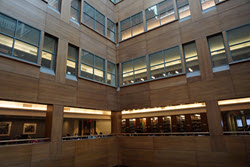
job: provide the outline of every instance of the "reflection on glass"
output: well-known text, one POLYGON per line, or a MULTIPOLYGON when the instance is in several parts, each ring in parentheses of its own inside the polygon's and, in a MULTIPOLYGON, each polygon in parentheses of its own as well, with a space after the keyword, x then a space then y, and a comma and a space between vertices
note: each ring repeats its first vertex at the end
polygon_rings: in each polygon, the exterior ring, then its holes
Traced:
POLYGON ((175 17, 175 13, 174 10, 169 10, 171 11, 168 11, 164 13, 163 13, 160 15, 161 25, 168 23, 176 19, 175 17))
POLYGON ((198 71, 200 70, 199 65, 198 57, 197 52, 196 46, 195 42, 190 42, 192 43, 184 44, 183 46, 185 58, 186 63, 187 73, 189 73, 193 72, 198 71))
POLYGON ((22 42, 18 40, 15 40, 15 43, 13 56, 17 57, 21 59, 29 61, 35 63, 37 63, 37 57, 38 51, 38 47, 33 46, 29 44, 22 42))
POLYGON ((146 57, 140 57, 142 58, 138 58, 134 60, 134 70, 143 69, 141 68, 146 68, 146 57))
POLYGON ((166 75, 168 76, 175 75, 181 73, 182 73, 182 67, 181 60, 179 60, 175 61, 169 62, 165 64, 166 70, 166 75))
POLYGON ((122 63, 122 72, 125 73, 132 71, 133 71, 133 61, 132 60, 127 62, 122 63))
POLYGON ((115 42, 115 23, 108 19, 107 20, 107 34, 108 38, 114 42, 115 42))
POLYGON ((112 74, 109 74, 108 72, 107 77, 107 83, 112 86, 116 86, 116 76, 112 74))
POLYGON ((215 6, 215 0, 201 0, 202 10, 205 10, 214 6, 215 6))
POLYGON ((193 132, 202 132, 201 118, 200 114, 194 114, 192 115, 191 115, 192 129, 193 132))
POLYGON ((83 13, 83 24, 84 24, 93 29, 94 29, 94 23, 95 25, 94 21, 95 22, 93 18, 89 17, 87 14, 83 13))
POLYGON ((53 69, 52 60, 53 55, 50 53, 43 51, 42 52, 42 60, 41 65, 44 67, 53 69))
POLYGON ((151 72, 150 70, 151 74, 151 79, 154 79, 164 77, 166 76, 164 66, 164 64, 160 64, 162 65, 157 65, 150 68, 151 72))
POLYGON ((4 35, 0 34, 0 53, 6 54, 7 55, 11 55, 11 53, 13 45, 13 38, 8 37, 4 35))
POLYGON ((172 60, 180 59, 181 58, 181 54, 179 48, 179 46, 176 46, 178 47, 174 47, 169 49, 164 50, 165 60, 165 62, 174 61, 172 60))
POLYGON ((95 30, 99 33, 103 35, 105 35, 105 26, 97 22, 95 24, 95 30))
POLYGON ((80 14, 80 10, 81 4, 80 0, 72 0, 71 3, 71 18, 76 21, 79 22, 80 14))
POLYGON ((160 26, 160 22, 158 18, 158 16, 152 18, 148 20, 147 21, 147 30, 153 29, 154 28, 160 26))
POLYGON ((176 116, 177 120, 177 131, 180 132, 185 132, 186 131, 185 124, 185 116, 183 115, 179 115, 181 116, 176 116))
POLYGON ((227 31, 228 42, 229 44, 231 54, 233 61, 237 61, 245 59, 249 59, 250 57, 250 25, 246 25, 232 30, 227 31))
POLYGON ((67 74, 70 75, 76 75, 76 63, 72 61, 68 60, 67 61, 67 74))
POLYGON ((94 80, 101 82, 105 82, 104 77, 104 71, 99 70, 95 68, 94 71, 94 80))
POLYGON ((82 54, 82 62, 91 66, 95 65, 93 64, 94 60, 94 55, 88 52, 83 51, 82 54))
POLYGON ((108 72, 112 74, 115 74, 116 72, 116 65, 114 63, 108 62, 108 72))
POLYGON ((123 79, 122 77, 123 81, 123 85, 132 84, 134 83, 133 72, 128 72, 130 73, 123 74, 123 79))
POLYGON ((138 133, 146 133, 147 131, 147 127, 146 118, 140 118, 140 126, 137 130, 138 133))
POLYGON ((129 119, 130 127, 129 126, 130 133, 135 133, 136 119, 129 119))
POLYGON ((158 117, 155 117, 151 118, 151 131, 152 133, 156 133, 159 132, 158 121, 158 117))
POLYGON ((48 4, 57 10, 60 11, 61 4, 61 0, 47 0, 48 4))
POLYGON ((140 82, 146 81, 147 79, 147 69, 143 69, 141 70, 135 71, 134 74, 135 79, 135 83, 140 82))
POLYGON ((218 34, 210 37, 208 37, 208 41, 210 52, 212 58, 212 62, 214 68, 215 67, 228 64, 228 63, 226 55, 225 48, 223 40, 222 34, 218 34))
POLYGON ((177 4, 179 15, 179 19, 182 19, 187 17, 191 15, 190 10, 189 4, 188 0, 177 0, 177 4))
POLYGON ((144 28, 142 23, 140 24, 139 24, 135 26, 132 27, 133 36, 140 34, 140 33, 144 32, 144 28))
POLYGON ((81 76, 86 78, 93 79, 94 75, 93 77, 93 67, 91 67, 87 65, 81 64, 81 76))
POLYGON ((164 133, 172 132, 171 131, 171 116, 165 116, 167 117, 163 117, 163 127, 164 133))
POLYGON ((13 19, 0 13, 0 32, 1 32, 8 35, 13 36, 14 36, 15 32, 16 24, 16 20, 13 19))
POLYGON ((155 65, 164 63, 164 61, 162 51, 149 55, 150 62, 150 66, 154 66, 155 65))
POLYGON ((122 40, 124 40, 131 37, 132 36, 131 31, 131 30, 129 27, 129 29, 122 31, 122 40))
POLYGON ((104 70, 104 66, 105 60, 99 57, 95 56, 95 67, 100 69, 103 70, 104 70))

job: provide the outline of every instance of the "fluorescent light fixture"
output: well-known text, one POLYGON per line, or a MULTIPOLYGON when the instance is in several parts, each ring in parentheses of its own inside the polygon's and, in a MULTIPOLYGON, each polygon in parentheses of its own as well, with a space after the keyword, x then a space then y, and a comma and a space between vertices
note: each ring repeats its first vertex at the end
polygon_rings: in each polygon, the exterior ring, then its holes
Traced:
POLYGON ((153 79, 155 79, 155 77, 153 76, 150 77, 153 79))
POLYGON ((185 116, 183 115, 179 116, 182 118, 185 118, 185 116))
POLYGON ((86 109, 78 108, 64 107, 64 112, 67 113, 73 113, 86 114, 101 115, 111 115, 111 111, 99 110, 86 109))
POLYGON ((236 99, 224 100, 218 101, 218 105, 229 105, 233 104, 246 103, 250 103, 250 98, 239 98, 241 99, 236 99))
POLYGON ((131 80, 131 83, 133 83, 135 82, 131 80))
POLYGON ((166 76, 165 72, 163 75, 164 76, 166 76))
POLYGON ((174 72, 177 74, 179 74, 179 72, 177 71, 174 72))
POLYGON ((141 81, 144 81, 143 77, 142 79, 141 77, 141 81))
POLYGON ((30 103, 15 102, 11 101, 0 101, 0 108, 4 108, 17 109, 30 110, 34 110, 47 111, 47 105, 36 104, 30 103))
POLYGON ((200 117, 200 114, 195 114, 196 117, 200 117))
POLYGON ((188 68, 190 72, 192 72, 194 71, 190 68, 188 68))
POLYGON ((139 113, 156 112, 164 111, 177 110, 185 109, 196 108, 201 108, 206 107, 205 103, 196 103, 192 104, 187 104, 183 105, 171 106, 162 107, 150 108, 141 109, 127 110, 122 111, 122 114, 132 114, 139 113))

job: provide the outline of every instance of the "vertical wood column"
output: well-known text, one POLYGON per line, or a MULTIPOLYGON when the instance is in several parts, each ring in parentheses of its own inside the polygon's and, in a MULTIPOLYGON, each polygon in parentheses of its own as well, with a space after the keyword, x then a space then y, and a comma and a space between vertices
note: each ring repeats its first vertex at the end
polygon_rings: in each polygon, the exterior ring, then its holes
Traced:
POLYGON ((223 135, 223 129, 221 123, 221 115, 218 104, 218 101, 214 100, 210 101, 206 101, 207 116, 209 128, 210 135, 213 136, 223 135))
POLYGON ((201 5, 200 0, 189 0, 190 9, 191 15, 193 21, 199 20, 202 16, 201 5))
POLYGON ((120 134, 122 131, 122 115, 121 111, 111 111, 111 133, 114 134, 120 134))
POLYGON ((151 131, 151 118, 149 117, 147 118, 146 118, 147 132, 148 133, 152 132, 151 131))
POLYGON ((126 133, 130 133, 130 124, 129 119, 126 119, 126 133))
POLYGON ((171 118, 172 132, 177 132, 177 119, 175 115, 172 115, 171 118))
POLYGON ((65 41, 61 39, 58 39, 58 52, 56 58, 57 59, 56 62, 56 81, 61 83, 65 83, 66 77, 66 63, 68 52, 68 42, 65 41))
POLYGON ((190 114, 186 114, 185 117, 185 126, 186 132, 192 132, 192 126, 191 115, 190 114))
POLYGON ((141 128, 140 123, 140 119, 138 118, 136 118, 136 126, 135 124, 136 128, 135 126, 135 132, 138 132, 141 128))
POLYGON ((204 113, 199 114, 201 115, 201 124, 202 132, 208 132, 209 131, 208 126, 207 119, 207 115, 208 114, 204 113))

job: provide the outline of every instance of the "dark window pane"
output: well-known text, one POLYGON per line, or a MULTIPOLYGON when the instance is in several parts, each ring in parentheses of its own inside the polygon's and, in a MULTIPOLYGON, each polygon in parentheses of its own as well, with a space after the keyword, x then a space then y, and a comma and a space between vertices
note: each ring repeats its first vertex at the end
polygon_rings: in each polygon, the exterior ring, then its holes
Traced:
POLYGON ((95 9, 85 2, 84 5, 84 12, 93 18, 95 17, 95 9))
POLYGON ((155 66, 154 66, 150 68, 151 72, 150 70, 151 75, 151 79, 154 79, 164 77, 166 76, 164 66, 164 64, 159 65, 155 66))
POLYGON ((105 63, 104 59, 100 58, 96 56, 95 57, 95 67, 100 69, 103 70, 104 70, 104 67, 105 63))
POLYGON ((145 13, 146 17, 147 20, 155 16, 155 15, 159 15, 158 14, 157 6, 155 5, 151 7, 147 9, 146 9, 145 13))
POLYGON ((135 74, 135 83, 140 82, 146 81, 147 79, 147 69, 141 69, 143 70, 139 70, 134 72, 135 74))
POLYGON ((43 50, 46 50, 47 51, 55 54, 57 49, 57 39, 48 35, 45 35, 44 37, 44 41, 43 50))
POLYGON ((37 63, 37 57, 38 51, 38 47, 33 46, 23 42, 16 40, 15 39, 15 43, 13 56, 30 62, 37 63))
POLYGON ((71 2, 71 6, 77 10, 80 11, 80 7, 81 3, 80 5, 80 0, 72 0, 71 2))
POLYGON ((164 61, 162 51, 152 54, 149 56, 150 60, 150 66, 154 66, 155 65, 164 63, 164 61))
POLYGON ((133 72, 128 72, 130 73, 123 74, 123 79, 122 77, 123 81, 123 85, 132 84, 134 83, 133 74, 133 72))
POLYGON ((47 0, 49 5, 56 9, 56 10, 60 11, 61 1, 62 0, 47 0))
POLYGON ((94 75, 93 77, 93 67, 88 66, 83 64, 81 64, 81 76, 86 78, 93 79, 94 75))
POLYGON ((78 49, 78 48, 71 45, 69 45, 68 48, 68 58, 74 61, 77 61, 78 49))
POLYGON ((115 42, 115 33, 109 30, 107 30, 107 37, 114 42, 115 42))
POLYGON ((112 86, 116 86, 116 76, 111 74, 107 74, 107 83, 112 86))
POLYGON ((135 59, 134 62, 134 70, 143 69, 141 68, 146 68, 147 64, 146 66, 146 57, 140 57, 142 58, 135 59))
POLYGON ((84 13, 83 16, 83 23, 89 27, 93 29, 94 29, 94 23, 95 25, 94 20, 95 19, 93 19, 84 13))
POLYGON ((100 70, 96 69, 94 69, 94 80, 101 82, 105 82, 104 72, 100 70))
POLYGON ((182 67, 181 60, 176 60, 178 61, 169 62, 165 64, 166 70, 166 75, 168 76, 175 75, 181 73, 182 73, 182 67))
POLYGON ((114 63, 108 62, 108 72, 114 74, 116 74, 116 65, 114 63))
POLYGON ((105 25, 105 16, 99 12, 97 10, 96 12, 96 18, 95 16, 96 22, 97 20, 100 24, 105 25))
POLYGON ((131 61, 129 61, 122 64, 122 72, 124 73, 128 72, 133 71, 133 62, 131 61))
POLYGON ((172 61, 177 59, 181 59, 181 55, 179 47, 177 47, 179 46, 168 49, 164 51, 165 58, 165 62, 167 62, 172 61))
POLYGON ((33 28, 23 23, 18 22, 16 37, 22 40, 38 46, 39 45, 40 37, 40 31, 33 28))
POLYGON ((0 32, 13 36, 14 36, 16 25, 16 20, 13 19, 2 14, 0 14, 0 32))
POLYGON ((132 26, 133 26, 142 22, 143 22, 143 17, 142 12, 141 12, 133 16, 132 17, 132 26))
POLYGON ((172 9, 173 9, 173 0, 166 0, 160 3, 159 4, 159 8, 158 9, 160 14, 172 9))
POLYGON ((115 23, 114 23, 108 19, 107 20, 107 28, 112 31, 115 32, 115 23))
POLYGON ((246 26, 241 27, 231 30, 227 32, 228 40, 230 46, 236 44, 248 41, 250 40, 250 25, 246 25, 246 26))
POLYGON ((130 18, 128 18, 122 21, 121 22, 121 29, 122 31, 130 27, 131 27, 131 25, 130 18))
POLYGON ((79 11, 75 10, 77 9, 71 8, 71 18, 76 21, 79 22, 80 15, 79 11))
POLYGON ((41 64, 42 66, 47 68, 54 69, 54 66, 53 63, 54 65, 53 60, 54 60, 53 55, 47 52, 44 52, 43 50, 42 55, 42 60, 41 64))
POLYGON ((231 46, 230 49, 233 61, 237 61, 241 60, 248 59, 250 58, 250 42, 245 42, 247 43, 243 43, 238 45, 231 46))
POLYGON ((196 46, 195 42, 191 42, 193 43, 190 43, 183 45, 184 49, 185 58, 194 57, 192 56, 197 56, 197 53, 196 46))
POLYGON ((101 23, 100 25, 97 21, 95 27, 95 29, 96 31, 103 35, 105 34, 105 28, 101 23))
POLYGON ((94 60, 94 55, 88 52, 84 51, 82 53, 82 61, 81 59, 82 62, 91 66, 95 65, 93 64, 94 60))

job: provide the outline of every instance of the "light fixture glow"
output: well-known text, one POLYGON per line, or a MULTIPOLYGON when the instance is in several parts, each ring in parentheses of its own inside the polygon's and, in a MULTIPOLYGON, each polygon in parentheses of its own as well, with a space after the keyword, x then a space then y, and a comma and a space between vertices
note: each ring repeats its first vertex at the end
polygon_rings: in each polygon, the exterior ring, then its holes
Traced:
POLYGON ((235 99, 225 100, 218 101, 218 105, 228 105, 232 104, 245 103, 250 103, 250 98, 243 98, 239 99, 235 99))
POLYGON ((150 77, 153 79, 155 79, 155 77, 153 76, 150 77))
POLYGON ((47 109, 47 105, 36 104, 28 103, 17 102, 7 101, 0 101, 0 108, 5 108, 20 109, 31 110, 35 110, 46 111, 47 109))
POLYGON ((190 72, 194 72, 193 71, 190 67, 189 70, 190 72))
POLYGON ((144 81, 143 77, 142 79, 141 77, 141 81, 144 81))
POLYGON ((188 104, 182 105, 172 106, 160 107, 152 108, 142 109, 126 110, 122 111, 122 114, 131 114, 140 113, 155 112, 165 111, 174 110, 186 109, 193 108, 202 108, 206 106, 205 103, 196 103, 192 104, 188 104))
POLYGON ((78 108, 64 107, 64 112, 67 113, 72 113, 87 114, 102 115, 111 115, 111 111, 99 110, 86 109, 78 108))

